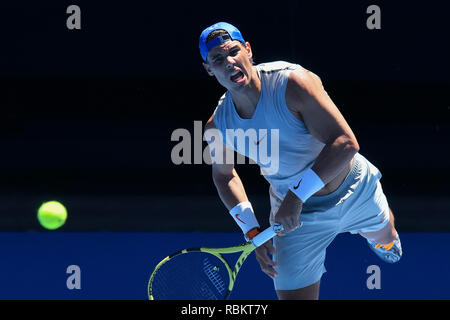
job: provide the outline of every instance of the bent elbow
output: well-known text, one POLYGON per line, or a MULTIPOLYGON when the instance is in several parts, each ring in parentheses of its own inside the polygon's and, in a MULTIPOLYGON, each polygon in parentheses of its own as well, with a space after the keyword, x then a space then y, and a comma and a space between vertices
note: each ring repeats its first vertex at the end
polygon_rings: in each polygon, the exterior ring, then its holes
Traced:
POLYGON ((355 153, 359 151, 360 149, 360 147, 358 141, 357 142, 356 138, 354 138, 351 143, 353 150, 354 148, 355 153))
POLYGON ((359 144, 356 139, 350 139, 346 146, 347 151, 353 155, 357 153, 360 149, 359 144))
POLYGON ((341 146, 342 149, 347 153, 352 155, 356 154, 359 150, 360 148, 358 143, 355 137, 350 137, 346 135, 345 136, 341 136, 337 141, 341 146))

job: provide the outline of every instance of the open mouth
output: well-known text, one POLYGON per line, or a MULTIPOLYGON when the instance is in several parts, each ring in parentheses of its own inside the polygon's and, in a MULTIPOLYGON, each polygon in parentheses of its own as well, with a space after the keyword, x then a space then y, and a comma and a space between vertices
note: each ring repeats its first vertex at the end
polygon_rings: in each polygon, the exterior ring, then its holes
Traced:
POLYGON ((232 82, 238 83, 244 80, 244 74, 240 71, 236 71, 236 72, 232 74, 230 78, 232 82))

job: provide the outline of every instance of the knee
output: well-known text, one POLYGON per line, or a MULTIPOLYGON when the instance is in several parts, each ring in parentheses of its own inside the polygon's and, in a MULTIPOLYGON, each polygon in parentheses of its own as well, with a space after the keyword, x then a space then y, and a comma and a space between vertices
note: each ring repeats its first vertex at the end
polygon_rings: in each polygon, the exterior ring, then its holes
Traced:
POLYGON ((390 222, 389 222, 381 229, 377 231, 364 233, 360 231, 359 234, 365 238, 372 241, 376 241, 378 243, 385 244, 390 243, 395 240, 396 236, 397 238, 397 233, 392 223, 390 222))

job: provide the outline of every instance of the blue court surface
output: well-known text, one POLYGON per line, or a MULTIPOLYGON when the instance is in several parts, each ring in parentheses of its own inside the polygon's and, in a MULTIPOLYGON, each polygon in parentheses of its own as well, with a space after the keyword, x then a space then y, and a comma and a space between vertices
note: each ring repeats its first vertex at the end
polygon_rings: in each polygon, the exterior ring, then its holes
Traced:
MULTIPOLYGON (((2 232, 0 236, 0 299, 147 299, 147 280, 155 265, 163 258, 174 251, 188 247, 204 246, 213 247, 231 246, 243 241, 240 233, 180 233, 64 232, 2 232), (66 271, 71 264, 80 267, 80 289, 68 289, 66 281, 72 275, 66 271)), ((390 265, 380 261, 368 247, 365 240, 357 235, 343 234, 338 236, 328 249, 326 265, 327 270, 322 279, 320 299, 450 299, 450 273, 450 233, 401 233, 404 256, 398 264, 390 265), (367 283, 372 274, 367 268, 374 265, 379 266, 380 288, 369 289, 367 283)), ((230 298, 234 300, 248 299, 265 300, 276 299, 271 279, 261 272, 253 254, 248 259, 239 273, 235 288, 230 298)))

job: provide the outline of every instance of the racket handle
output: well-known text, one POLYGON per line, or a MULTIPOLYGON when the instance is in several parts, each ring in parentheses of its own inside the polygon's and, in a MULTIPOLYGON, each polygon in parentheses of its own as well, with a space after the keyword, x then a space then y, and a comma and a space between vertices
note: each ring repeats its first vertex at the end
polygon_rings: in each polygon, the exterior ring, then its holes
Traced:
POLYGON ((284 229, 282 225, 280 224, 274 224, 263 231, 254 237, 251 241, 254 246, 257 247, 261 246, 263 244, 274 237, 278 232, 282 232, 284 229))

